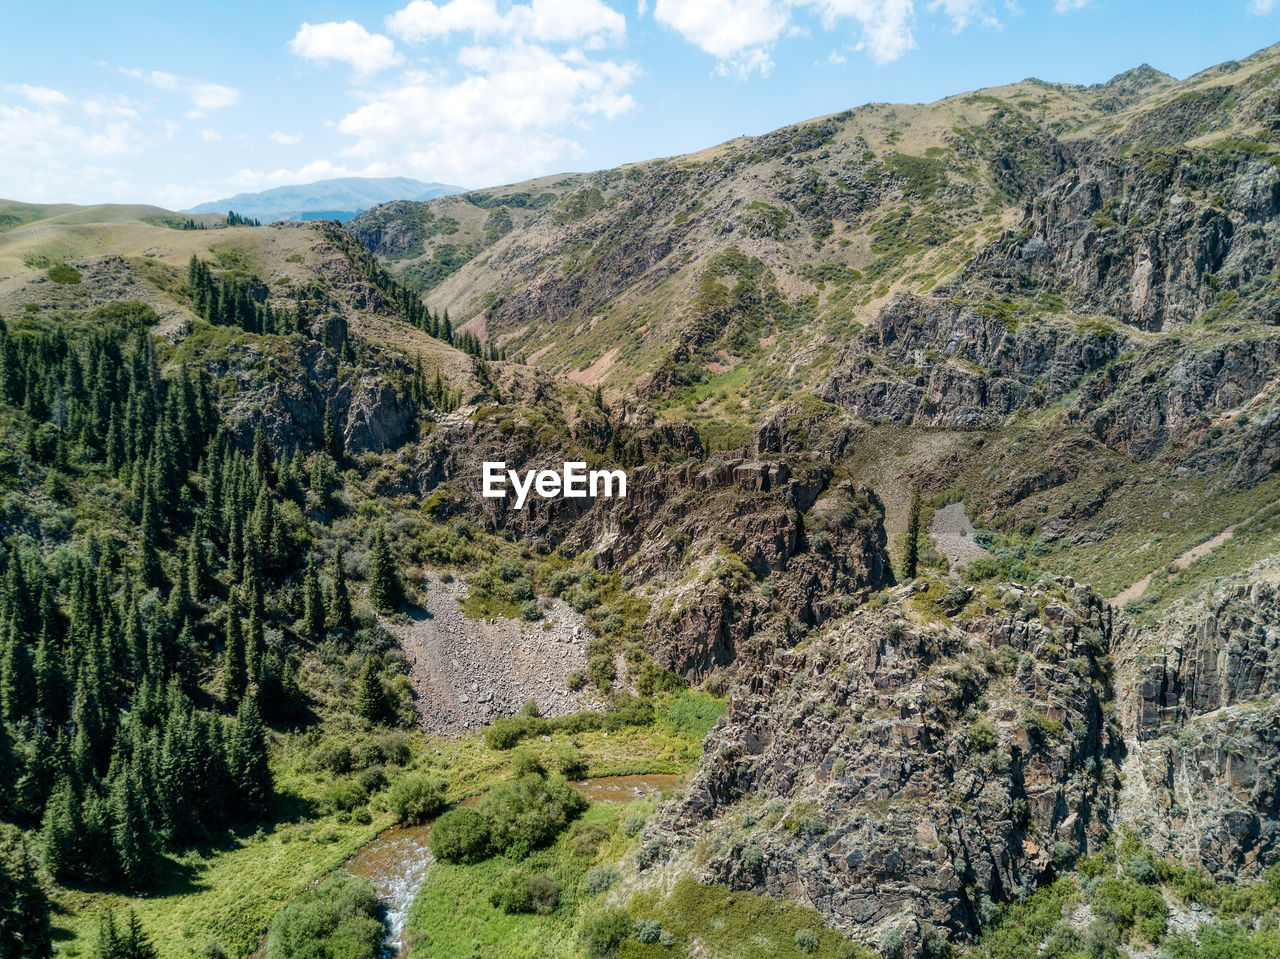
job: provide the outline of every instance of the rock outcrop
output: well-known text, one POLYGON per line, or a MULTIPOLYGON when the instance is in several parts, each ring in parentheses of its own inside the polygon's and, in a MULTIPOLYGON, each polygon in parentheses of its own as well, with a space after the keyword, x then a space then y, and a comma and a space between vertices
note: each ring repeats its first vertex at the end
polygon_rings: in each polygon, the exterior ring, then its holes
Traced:
POLYGON ((1006 607, 972 611, 972 592, 956 587, 932 622, 919 622, 920 602, 935 603, 900 589, 887 608, 865 607, 795 648, 782 650, 741 682, 725 720, 708 738, 699 768, 683 800, 670 806, 644 839, 651 856, 693 855, 704 878, 811 904, 853 937, 876 945, 890 928, 917 944, 933 929, 963 940, 1001 903, 1039 882, 1059 863, 1096 847, 1109 829, 1120 741, 1103 708, 1109 694, 1106 659, 1111 614, 1095 596, 1065 580, 1026 592, 1012 587, 1005 594, 1006 607))
POLYGON ((1119 714, 1130 748, 1120 819, 1132 823, 1155 850, 1218 875, 1252 874, 1280 859, 1280 561, 1271 558, 1202 597, 1174 607, 1155 628, 1125 630, 1117 646, 1119 714))

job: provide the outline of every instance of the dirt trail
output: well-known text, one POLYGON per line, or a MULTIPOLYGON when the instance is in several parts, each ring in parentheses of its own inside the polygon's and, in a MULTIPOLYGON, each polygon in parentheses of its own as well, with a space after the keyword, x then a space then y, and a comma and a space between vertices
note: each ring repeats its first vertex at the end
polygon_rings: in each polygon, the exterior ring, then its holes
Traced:
MULTIPOLYGON (((1195 561, 1205 556, 1230 539, 1236 531, 1247 520, 1231 525, 1210 539, 1183 552, 1172 562, 1178 569, 1185 570, 1195 561)), ((1109 600, 1110 605, 1117 608, 1123 607, 1129 601, 1141 599, 1152 583, 1159 570, 1150 573, 1118 593, 1109 600)))
POLYGON ((967 516, 963 502, 954 502, 936 510, 928 529, 928 534, 937 548, 947 559, 953 568, 963 567, 977 559, 989 555, 987 550, 973 540, 975 530, 967 516))
POLYGON ((467 586, 457 581, 446 583, 433 576, 427 580, 425 608, 412 612, 410 625, 386 624, 399 640, 409 662, 411 682, 416 693, 420 724, 427 732, 450 734, 484 725, 499 716, 515 714, 526 700, 533 697, 544 715, 564 715, 588 706, 584 695, 567 690, 568 674, 586 666, 586 645, 591 635, 583 617, 562 601, 556 600, 537 623, 497 618, 486 623, 467 618, 458 602, 467 596, 467 586))

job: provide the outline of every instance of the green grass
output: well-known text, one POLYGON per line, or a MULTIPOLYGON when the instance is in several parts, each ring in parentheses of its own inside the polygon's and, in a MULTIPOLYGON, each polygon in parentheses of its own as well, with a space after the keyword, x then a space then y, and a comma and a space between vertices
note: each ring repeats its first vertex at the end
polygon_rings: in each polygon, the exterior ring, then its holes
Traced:
POLYGON ((824 927, 820 913, 810 908, 746 892, 730 890, 727 886, 701 884, 688 877, 679 880, 667 895, 655 890, 638 893, 628 902, 628 912, 637 919, 657 921, 676 940, 671 947, 629 939, 619 950, 619 959, 698 956, 707 959, 774 959, 873 956, 869 950, 859 949, 834 930, 824 927), (804 952, 797 944, 797 935, 810 930, 816 938, 816 948, 804 952))
MULTIPOLYGON (((359 780, 359 770, 337 776, 317 764, 316 756, 337 745, 348 745, 355 753, 375 735, 330 719, 308 732, 276 737, 272 759, 279 799, 277 822, 254 834, 224 835, 208 847, 179 856, 164 867, 161 882, 144 894, 126 895, 88 890, 57 889, 55 923, 64 956, 91 956, 101 911, 132 907, 155 942, 161 959, 184 959, 200 955, 209 944, 220 945, 231 957, 251 953, 277 910, 334 868, 393 822, 381 792, 355 811, 317 814, 306 809, 322 800, 332 783, 359 780)), ((591 777, 651 773, 680 774, 691 768, 700 756, 701 727, 715 710, 713 698, 691 693, 659 708, 657 722, 650 726, 604 732, 558 733, 523 748, 547 755, 576 742, 591 777)), ((479 732, 456 738, 408 736, 409 758, 403 769, 425 771, 446 779, 451 803, 482 793, 508 776, 514 752, 489 749, 479 732)), ((387 768, 390 783, 401 773, 397 768, 387 768)))
POLYGON ((203 852, 192 851, 173 864, 164 883, 143 897, 60 891, 56 898, 59 909, 54 921, 61 941, 60 954, 67 956, 91 956, 100 910, 132 907, 155 943, 160 959, 180 959, 201 955, 209 944, 219 944, 229 955, 248 955, 255 947, 275 912, 318 878, 338 866, 358 848, 390 824, 390 816, 381 816, 365 824, 339 822, 333 816, 298 824, 281 824, 263 835, 238 838, 232 843, 203 852))
POLYGON ((618 859, 636 843, 619 829, 627 817, 650 811, 653 803, 644 801, 624 805, 596 802, 550 847, 519 861, 499 856, 474 865, 434 864, 408 915, 407 936, 413 957, 437 959, 470 959, 474 956, 500 956, 504 959, 570 959, 578 956, 576 926, 579 909, 592 899, 582 888, 582 879, 593 865, 618 859), (490 903, 490 891, 507 873, 520 866, 535 874, 550 874, 561 887, 560 904, 550 915, 523 914, 509 915, 490 903), (599 834, 602 838, 596 844, 581 837, 599 834))

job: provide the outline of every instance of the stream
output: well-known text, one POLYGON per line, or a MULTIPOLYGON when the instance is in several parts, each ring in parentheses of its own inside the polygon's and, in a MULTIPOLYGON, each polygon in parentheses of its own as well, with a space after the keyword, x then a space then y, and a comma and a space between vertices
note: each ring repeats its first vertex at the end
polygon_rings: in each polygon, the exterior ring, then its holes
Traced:
MULTIPOLYGON (((359 849, 343 866, 346 870, 369 881, 373 886, 385 910, 388 933, 383 955, 389 959, 408 955, 404 934, 409 907, 426 877, 432 858, 428 843, 430 824, 418 826, 390 828, 359 849)), ((574 784, 591 802, 629 802, 648 796, 654 796, 674 785, 678 777, 668 774, 601 777, 583 780, 574 784)))

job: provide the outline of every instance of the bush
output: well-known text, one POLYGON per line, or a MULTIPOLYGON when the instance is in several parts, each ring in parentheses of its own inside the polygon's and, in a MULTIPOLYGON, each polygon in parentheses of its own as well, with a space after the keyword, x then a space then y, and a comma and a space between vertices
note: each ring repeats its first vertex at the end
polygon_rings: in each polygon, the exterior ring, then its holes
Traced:
POLYGON ((349 812, 364 805, 368 800, 368 795, 366 791, 358 782, 351 780, 336 780, 325 788, 320 798, 320 806, 326 812, 349 812))
POLYGON ((568 779, 580 779, 587 774, 587 764, 579 751, 571 746, 566 745, 559 748, 554 752, 553 759, 554 766, 559 773, 568 779))
POLYGON ((545 777, 536 773, 530 773, 499 785, 486 795, 477 808, 488 824, 490 841, 495 850, 518 858, 525 856, 532 850, 551 842, 587 805, 587 799, 561 776, 545 777))
POLYGON ((488 856, 491 848, 490 828, 486 818, 471 808, 459 808, 447 812, 440 816, 431 829, 429 843, 432 854, 441 861, 468 864, 480 861, 488 856))
POLYGON ((991 723, 984 719, 980 719, 969 728, 967 736, 970 749, 976 752, 983 753, 993 750, 997 744, 997 734, 991 723))
POLYGON ((610 909, 589 917, 583 922, 579 935, 583 950, 590 959, 612 959, 617 953, 618 949, 630 936, 632 928, 632 919, 625 911, 618 909, 610 909))
POLYGON ((593 868, 586 873, 583 880, 583 890, 589 896, 595 896, 600 895, 607 891, 616 883, 619 877, 618 869, 610 865, 602 865, 593 868))
POLYGON ((400 825, 420 825, 436 814, 444 806, 446 783, 438 778, 416 773, 403 776, 394 782, 387 796, 387 805, 400 825))
POLYGON ((515 753, 512 760, 511 768, 512 776, 518 778, 531 774, 545 776, 546 769, 540 756, 529 748, 522 748, 515 753))
POLYGON ((1157 874, 1154 866, 1146 856, 1136 855, 1129 858, 1125 870, 1132 879, 1145 885, 1153 885, 1157 883, 1157 874))
POLYGON ((796 931, 794 939, 797 950, 805 954, 810 954, 816 951, 820 944, 819 936, 812 928, 803 928, 796 931))
POLYGON ((379 901, 369 882, 339 871, 302 894, 279 911, 271 921, 268 936, 267 959, 376 959, 386 931, 379 917, 379 901))
POLYGON ((587 821, 578 821, 570 829, 568 835, 568 847, 573 854, 582 858, 588 858, 592 856, 600 845, 610 837, 610 831, 605 825, 599 822, 587 821))
POLYGON ((529 734, 527 727, 529 723, 525 717, 500 717, 491 724, 485 731, 485 740, 490 749, 503 750, 512 748, 525 736, 529 734))
POLYGON ((658 941, 662 931, 660 922, 656 920, 648 920, 640 923, 637 929, 636 936, 640 943, 651 944, 658 941))
POLYGON ((508 914, 533 913, 548 915, 555 911, 559 903, 560 886, 549 874, 531 875, 524 869, 514 869, 503 876, 490 893, 490 903, 508 914))
POLYGON ((897 930, 891 929, 885 933, 882 941, 881 952, 884 959, 902 959, 904 950, 902 938, 900 934, 897 930))
POLYGON ((49 268, 47 275, 51 281, 62 284, 79 284, 82 279, 80 272, 74 267, 64 264, 60 264, 49 268))

